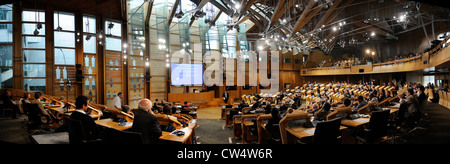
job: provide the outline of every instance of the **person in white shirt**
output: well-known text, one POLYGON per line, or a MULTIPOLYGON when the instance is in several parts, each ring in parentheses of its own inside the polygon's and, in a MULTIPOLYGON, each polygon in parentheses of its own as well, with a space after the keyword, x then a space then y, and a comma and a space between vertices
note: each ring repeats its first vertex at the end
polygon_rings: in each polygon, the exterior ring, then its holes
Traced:
POLYGON ((123 96, 122 92, 119 92, 118 94, 113 100, 111 105, 113 109, 114 108, 119 109, 121 112, 122 110, 122 105, 121 103, 123 96))

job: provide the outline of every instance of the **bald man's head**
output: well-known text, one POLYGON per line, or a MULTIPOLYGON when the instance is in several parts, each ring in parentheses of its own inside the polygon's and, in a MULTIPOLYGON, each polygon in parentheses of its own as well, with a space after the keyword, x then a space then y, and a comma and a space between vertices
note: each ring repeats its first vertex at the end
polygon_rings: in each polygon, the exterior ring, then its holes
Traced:
POLYGON ((152 102, 148 99, 142 99, 144 100, 140 100, 138 107, 138 109, 141 109, 147 111, 151 111, 152 107, 153 107, 152 102))

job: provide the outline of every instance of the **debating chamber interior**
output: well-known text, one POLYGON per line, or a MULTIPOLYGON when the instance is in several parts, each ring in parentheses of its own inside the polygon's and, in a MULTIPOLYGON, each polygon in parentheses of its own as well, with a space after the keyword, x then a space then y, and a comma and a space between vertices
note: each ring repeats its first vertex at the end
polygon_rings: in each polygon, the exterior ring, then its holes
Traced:
POLYGON ((450 144, 450 46, 450 8, 444 1, 376 0, 62 0, 1 0, 0 5, 0 143, 5 144, 195 144, 199 145, 220 144, 234 145, 299 144, 450 144))

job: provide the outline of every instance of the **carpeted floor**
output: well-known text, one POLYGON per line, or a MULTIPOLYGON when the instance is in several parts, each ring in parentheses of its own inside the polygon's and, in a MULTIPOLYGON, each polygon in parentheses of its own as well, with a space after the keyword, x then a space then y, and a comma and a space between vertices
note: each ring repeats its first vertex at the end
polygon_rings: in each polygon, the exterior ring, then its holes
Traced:
POLYGON ((195 131, 196 136, 200 136, 199 140, 197 141, 203 144, 233 144, 241 141, 237 141, 233 139, 232 140, 233 134, 233 129, 231 128, 224 127, 225 125, 225 120, 217 119, 199 119, 197 123, 200 125, 195 131))
POLYGON ((430 121, 424 121, 424 126, 427 130, 419 130, 417 133, 419 134, 408 138, 408 144, 450 144, 450 110, 438 104, 428 103, 425 107, 424 112, 428 114, 428 118, 424 119, 430 121))

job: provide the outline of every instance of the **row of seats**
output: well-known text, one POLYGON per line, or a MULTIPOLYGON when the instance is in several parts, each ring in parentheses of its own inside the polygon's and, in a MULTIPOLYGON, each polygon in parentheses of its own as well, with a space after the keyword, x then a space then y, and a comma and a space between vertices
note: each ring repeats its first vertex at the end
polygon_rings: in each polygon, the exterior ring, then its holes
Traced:
POLYGON ((450 93, 448 92, 442 91, 438 91, 439 97, 439 104, 449 109, 450 109, 450 93))

